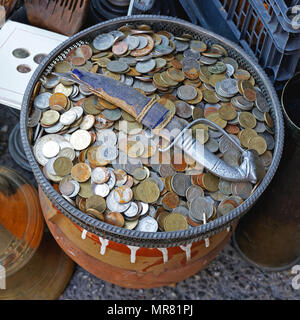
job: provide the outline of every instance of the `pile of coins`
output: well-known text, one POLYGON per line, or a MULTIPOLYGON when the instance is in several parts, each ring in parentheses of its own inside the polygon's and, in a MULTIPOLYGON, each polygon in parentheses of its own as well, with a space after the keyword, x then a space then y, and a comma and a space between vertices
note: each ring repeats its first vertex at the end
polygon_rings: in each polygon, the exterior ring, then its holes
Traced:
MULTIPOLYGON (((230 212, 250 196, 256 187, 249 182, 234 183, 220 179, 204 169, 193 159, 182 154, 174 148, 168 162, 164 160, 164 154, 160 153, 159 148, 167 146, 169 142, 162 139, 158 142, 152 131, 144 127, 129 114, 101 98, 96 97, 85 87, 52 75, 41 78, 36 88, 28 123, 31 129, 34 154, 46 177, 63 197, 86 214, 115 226, 149 232, 182 230, 203 224, 230 212)), ((101 74, 127 84, 147 96, 153 97, 180 118, 186 125, 193 120, 201 118, 209 119, 225 130, 243 149, 253 149, 257 151, 267 171, 271 163, 274 144, 273 120, 269 113, 269 104, 249 71, 240 68, 238 62, 229 56, 225 48, 218 44, 213 44, 209 47, 202 41, 193 39, 188 33, 177 37, 166 31, 153 32, 147 24, 134 27, 124 26, 114 31, 97 36, 92 42, 71 50, 64 61, 56 62, 54 72, 68 72, 75 68, 101 74)), ((197 124, 192 129, 193 134, 199 129, 203 131, 202 135, 196 137, 208 149, 233 167, 239 167, 241 153, 222 133, 207 125, 197 124)))

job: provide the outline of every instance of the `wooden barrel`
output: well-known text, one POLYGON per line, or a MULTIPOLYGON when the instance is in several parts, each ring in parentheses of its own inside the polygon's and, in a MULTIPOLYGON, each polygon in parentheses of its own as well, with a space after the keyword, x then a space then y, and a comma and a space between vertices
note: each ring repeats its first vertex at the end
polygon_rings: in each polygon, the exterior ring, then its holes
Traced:
POLYGON ((220 232, 209 239, 191 243, 185 246, 178 246, 166 248, 147 248, 131 246, 104 239, 84 230, 80 227, 71 221, 58 210, 46 196, 40 187, 39 193, 42 210, 47 224, 56 241, 69 257, 86 270, 97 277, 122 287, 131 288, 150 288, 170 285, 183 280, 193 275, 203 268, 214 259, 230 239, 232 232, 231 228, 220 232))

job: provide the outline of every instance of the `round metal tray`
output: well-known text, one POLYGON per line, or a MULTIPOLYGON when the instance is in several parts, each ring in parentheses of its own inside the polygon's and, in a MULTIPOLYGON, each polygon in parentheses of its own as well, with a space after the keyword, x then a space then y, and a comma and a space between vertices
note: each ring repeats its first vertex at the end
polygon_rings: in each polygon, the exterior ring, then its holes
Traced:
POLYGON ((138 16, 123 17, 101 23, 85 30, 71 37, 56 48, 47 56, 34 73, 27 87, 23 100, 20 121, 22 140, 27 157, 37 180, 42 189, 56 207, 73 222, 90 232, 107 239, 126 244, 142 247, 169 247, 181 245, 204 239, 225 229, 242 216, 251 208, 267 187, 276 172, 281 157, 284 140, 284 125, 278 97, 272 84, 263 70, 257 63, 236 44, 220 36, 180 19, 165 16, 137 15, 138 16), (178 36, 188 32, 195 39, 201 39, 209 45, 213 43, 219 43, 227 49, 230 56, 237 60, 239 64, 250 72, 266 97, 271 108, 270 112, 274 120, 275 130, 275 146, 272 163, 262 182, 249 198, 238 207, 229 213, 207 224, 181 231, 148 233, 116 227, 92 218, 73 206, 58 193, 44 176, 32 153, 32 147, 29 143, 27 133, 27 121, 29 106, 32 102, 31 97, 35 86, 41 76, 49 74, 57 62, 63 60, 70 49, 92 41, 97 35, 114 30, 127 23, 132 24, 148 24, 155 30, 167 30, 178 36))

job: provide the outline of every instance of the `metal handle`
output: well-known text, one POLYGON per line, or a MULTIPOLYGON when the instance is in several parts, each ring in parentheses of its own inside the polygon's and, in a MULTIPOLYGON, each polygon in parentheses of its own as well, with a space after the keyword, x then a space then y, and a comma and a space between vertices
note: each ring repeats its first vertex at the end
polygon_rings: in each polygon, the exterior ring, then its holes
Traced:
POLYGON ((232 137, 228 133, 215 123, 205 118, 201 118, 193 121, 183 129, 180 133, 168 147, 158 150, 161 152, 167 151, 175 145, 182 149, 187 154, 193 158, 211 172, 215 175, 226 180, 233 181, 249 181, 255 184, 262 176, 264 172, 261 162, 256 151, 254 150, 243 150, 232 137), (225 135, 241 153, 242 159, 243 159, 241 164, 237 169, 231 166, 218 157, 195 139, 186 131, 197 123, 204 123, 214 127, 225 135))

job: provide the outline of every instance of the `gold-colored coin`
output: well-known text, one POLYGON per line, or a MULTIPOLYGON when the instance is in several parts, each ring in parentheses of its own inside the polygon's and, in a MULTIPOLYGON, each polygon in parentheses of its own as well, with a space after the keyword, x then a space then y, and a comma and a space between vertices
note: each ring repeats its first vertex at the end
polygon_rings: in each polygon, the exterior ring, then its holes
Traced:
POLYGON ((47 126, 51 126, 57 123, 60 117, 60 115, 58 111, 53 110, 50 110, 43 112, 41 120, 40 120, 42 125, 47 126))
POLYGON ((143 202, 148 203, 152 203, 158 200, 160 193, 158 185, 154 182, 150 180, 144 180, 137 186, 136 193, 139 199, 143 202))
POLYGON ((219 178, 214 175, 210 173, 204 173, 202 177, 202 182, 206 190, 211 191, 209 192, 214 192, 218 191, 219 179, 219 178))
POLYGON ((86 155, 90 165, 94 168, 96 167, 108 165, 109 161, 102 158, 100 152, 101 146, 94 146, 87 149, 86 155))
POLYGON ((241 112, 239 115, 238 120, 240 125, 244 128, 253 128, 255 127, 257 122, 254 116, 249 112, 241 112))
POLYGON ((225 128, 227 124, 227 121, 222 119, 219 115, 219 113, 217 112, 213 113, 211 113, 206 116, 207 119, 215 123, 221 127, 221 128, 225 128))
POLYGON ((168 86, 173 87, 178 85, 178 81, 173 80, 168 74, 166 71, 164 73, 163 71, 160 75, 161 80, 168 85, 168 86))
POLYGON ((54 90, 54 93, 61 93, 65 95, 67 97, 68 97, 72 94, 73 90, 73 86, 67 86, 66 84, 66 86, 61 83, 57 85, 54 90))
POLYGON ((171 231, 184 230, 188 228, 188 225, 186 217, 179 213, 172 213, 168 215, 167 215, 164 220, 164 229, 166 232, 171 231))
POLYGON ((174 68, 169 68, 167 71, 167 75, 173 80, 177 82, 180 82, 184 80, 185 78, 185 77, 184 73, 180 70, 177 69, 173 67, 174 68))
POLYGON ((105 211, 106 207, 106 202, 104 198, 100 196, 96 195, 94 195, 90 197, 86 200, 86 210, 89 210, 87 209, 92 208, 102 213, 105 211))
POLYGON ((219 82, 226 79, 226 74, 222 74, 224 73, 220 74, 212 74, 209 79, 209 82, 208 82, 211 86, 215 87, 217 82, 219 82))
POLYGON ((72 161, 68 158, 64 157, 60 157, 56 159, 53 164, 54 171, 55 171, 57 175, 61 176, 65 176, 71 173, 71 170, 73 165, 72 161))
POLYGON ((172 185, 171 187, 171 182, 172 176, 166 176, 165 179, 164 184, 166 186, 164 187, 168 190, 166 191, 173 192, 172 185))
POLYGON ((264 138, 260 136, 255 136, 257 137, 252 137, 249 141, 248 149, 253 149, 257 151, 259 155, 262 155, 267 149, 267 144, 264 138))
POLYGON ((87 212, 85 213, 92 217, 100 220, 103 221, 105 220, 104 214, 97 210, 93 208, 88 208, 88 210, 87 208, 85 212, 87 212))
POLYGON ((239 138, 242 145, 243 146, 246 148, 250 147, 249 146, 249 142, 252 137, 256 137, 257 136, 257 132, 253 129, 249 128, 246 128, 240 131, 240 133, 239 138))
POLYGON ((217 104, 215 103, 219 102, 219 98, 216 95, 214 91, 211 91, 206 89, 202 91, 203 95, 203 99, 207 102, 213 104, 217 104))
POLYGON ((247 70, 239 69, 237 70, 236 71, 233 76, 234 76, 235 79, 242 80, 249 80, 250 76, 251 76, 249 72, 247 70))
POLYGON ((264 118, 267 125, 271 128, 275 127, 274 126, 274 123, 272 118, 270 114, 267 112, 264 113, 264 118))
POLYGON ((71 175, 73 179, 79 182, 84 182, 88 181, 91 175, 91 168, 85 163, 79 163, 75 165, 74 165, 72 169, 71 170, 71 175))
POLYGON ((80 188, 79 195, 84 198, 86 199, 92 196, 93 194, 91 187, 91 181, 90 179, 87 181, 82 183, 78 183, 80 184, 80 188))
POLYGON ((164 230, 164 222, 167 216, 171 214, 170 212, 166 211, 162 211, 158 214, 157 219, 157 220, 160 230, 164 230))
POLYGON ((237 113, 234 107, 230 104, 223 104, 218 110, 219 116, 224 120, 230 121, 231 120, 235 119, 237 113))

